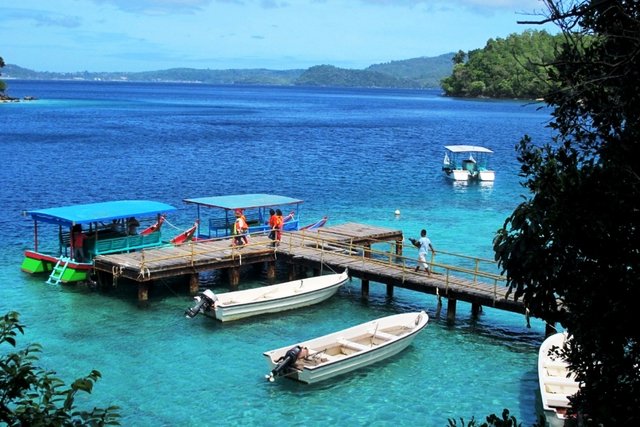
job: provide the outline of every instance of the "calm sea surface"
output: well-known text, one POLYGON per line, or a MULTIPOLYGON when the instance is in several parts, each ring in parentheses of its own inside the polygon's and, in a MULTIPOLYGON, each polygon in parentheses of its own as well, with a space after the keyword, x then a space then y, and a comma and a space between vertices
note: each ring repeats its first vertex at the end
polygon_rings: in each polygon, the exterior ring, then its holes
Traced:
MULTIPOLYGON (((470 306, 458 302, 456 325, 446 324, 446 304, 437 318, 435 298, 399 289, 388 299, 384 285, 372 283, 368 302, 360 299, 360 282, 356 278, 329 301, 311 308, 224 324, 202 317, 187 319, 182 315, 193 299, 162 284, 152 289, 149 308, 138 308, 135 290, 124 286, 106 294, 78 286, 52 286, 20 272, 23 250, 33 248, 32 222, 20 215, 23 210, 119 199, 146 198, 167 202, 180 208, 165 231, 176 233, 194 223, 195 211, 181 201, 185 198, 241 193, 274 193, 303 199, 302 224, 329 215, 329 225, 353 221, 403 230, 407 236, 416 236, 426 227, 436 249, 493 259, 492 236, 522 199, 514 147, 525 133, 539 143, 549 138, 549 112, 522 101, 474 101, 444 98, 436 91, 231 87, 184 84, 159 84, 8 81, 8 93, 14 97, 35 96, 39 100, 0 105, 0 312, 19 311, 28 329, 19 343, 37 342, 45 346, 40 365, 55 371, 67 383, 98 368, 103 375, 90 398, 91 405, 120 405, 123 425, 142 426, 258 425, 263 426, 302 425, 447 426, 447 418, 480 418, 508 407, 524 425, 534 424, 538 409, 536 361, 545 326, 535 319, 529 329, 523 317, 486 308, 477 320, 470 317, 470 306), (354 373, 312 386, 287 381, 265 382, 267 366, 261 352, 394 313, 425 309, 431 317, 428 327, 402 355, 354 373), (498 176, 494 185, 455 185, 440 176, 444 144, 479 144, 494 149, 493 164, 498 176)), ((264 276, 248 270, 242 276, 242 288, 266 283, 264 276)), ((224 279, 214 274, 203 277, 203 286, 226 290, 224 279)))

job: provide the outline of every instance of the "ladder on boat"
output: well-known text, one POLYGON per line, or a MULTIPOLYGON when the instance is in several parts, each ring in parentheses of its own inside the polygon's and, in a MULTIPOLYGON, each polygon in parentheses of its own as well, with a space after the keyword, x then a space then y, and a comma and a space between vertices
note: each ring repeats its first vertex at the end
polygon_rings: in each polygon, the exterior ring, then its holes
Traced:
POLYGON ((67 257, 60 257, 57 262, 53 268, 51 273, 46 283, 56 285, 60 284, 61 281, 71 259, 67 257))

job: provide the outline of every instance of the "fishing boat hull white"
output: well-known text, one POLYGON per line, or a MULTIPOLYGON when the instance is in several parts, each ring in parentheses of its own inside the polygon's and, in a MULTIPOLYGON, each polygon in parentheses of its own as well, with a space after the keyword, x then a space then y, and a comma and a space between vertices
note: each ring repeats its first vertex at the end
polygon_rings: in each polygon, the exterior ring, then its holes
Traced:
POLYGON ((331 274, 301 279, 269 286, 238 291, 216 294, 208 290, 195 297, 196 305, 186 311, 186 317, 195 317, 199 312, 223 322, 236 320, 253 316, 295 309, 323 302, 333 296, 348 279, 348 269, 340 274, 331 274))
POLYGON ((381 318, 294 345, 280 348, 263 353, 271 371, 266 377, 270 382, 279 376, 286 377, 306 383, 312 384, 374 364, 400 353, 411 344, 419 332, 427 326, 428 315, 422 311, 394 315, 381 318))
POLYGON ((495 179, 495 171, 488 169, 489 157, 493 152, 486 148, 478 146, 464 145, 451 145, 445 147, 445 154, 442 169, 446 177, 454 181, 470 181, 493 182, 495 179))
POLYGON ((540 391, 542 403, 546 418, 551 426, 562 426, 567 416, 567 411, 570 406, 569 397, 575 394, 579 390, 579 385, 575 379, 575 375, 569 370, 566 362, 554 354, 549 355, 549 351, 554 347, 562 348, 566 339, 566 333, 558 333, 547 337, 540 347, 538 361, 538 370, 540 391))

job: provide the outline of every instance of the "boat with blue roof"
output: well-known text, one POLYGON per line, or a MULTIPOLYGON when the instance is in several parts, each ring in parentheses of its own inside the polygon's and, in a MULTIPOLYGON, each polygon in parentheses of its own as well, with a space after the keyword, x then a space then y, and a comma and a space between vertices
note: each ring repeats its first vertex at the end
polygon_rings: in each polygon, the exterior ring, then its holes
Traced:
POLYGON ((288 212, 283 219, 283 231, 310 230, 324 226, 328 218, 325 216, 313 223, 300 227, 300 206, 304 200, 285 196, 270 194, 253 194, 226 195, 184 199, 185 204, 195 205, 197 210, 197 217, 196 221, 199 225, 197 233, 197 239, 208 239, 224 237, 233 235, 233 231, 236 211, 241 211, 247 221, 249 234, 265 234, 270 231, 269 220, 269 209, 281 209, 283 213, 288 212))
POLYGON ((130 252, 168 244, 162 240, 162 225, 167 214, 177 210, 174 206, 161 202, 146 200, 121 200, 115 201, 73 205, 25 211, 24 215, 33 219, 34 241, 34 249, 26 250, 21 269, 26 273, 48 275, 48 283, 56 284, 87 281, 93 269, 93 259, 98 255, 130 252), (147 220, 149 225, 138 233, 138 227, 147 220))

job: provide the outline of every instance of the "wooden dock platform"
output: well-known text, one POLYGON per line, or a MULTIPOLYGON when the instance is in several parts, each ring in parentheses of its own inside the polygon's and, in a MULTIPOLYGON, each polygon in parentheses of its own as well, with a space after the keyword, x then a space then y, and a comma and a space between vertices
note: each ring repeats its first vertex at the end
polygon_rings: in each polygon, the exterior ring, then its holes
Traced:
POLYGON ((507 298, 503 277, 480 267, 481 263, 493 263, 493 261, 470 257, 464 257, 473 261, 475 268, 437 263, 433 256, 430 262, 433 274, 429 276, 424 272, 415 272, 416 259, 402 256, 403 235, 402 231, 355 223, 348 223, 311 231, 284 232, 280 246, 274 247, 266 235, 252 235, 249 245, 233 247, 229 238, 192 242, 178 246, 168 246, 136 252, 99 256, 94 261, 96 274, 101 285, 120 278, 126 278, 138 283, 138 295, 140 300, 147 300, 148 286, 153 280, 181 276, 189 276, 191 294, 199 290, 198 273, 214 270, 227 270, 233 287, 239 279, 239 268, 245 265, 266 263, 275 275, 275 261, 284 261, 293 266, 302 266, 319 271, 328 267, 337 272, 348 267, 350 276, 360 278, 363 285, 363 295, 368 295, 370 281, 387 285, 387 295, 393 295, 394 286, 448 298, 448 317, 455 316, 455 302, 459 300, 471 303, 474 312, 484 305, 518 313, 527 313, 522 302, 507 298))

